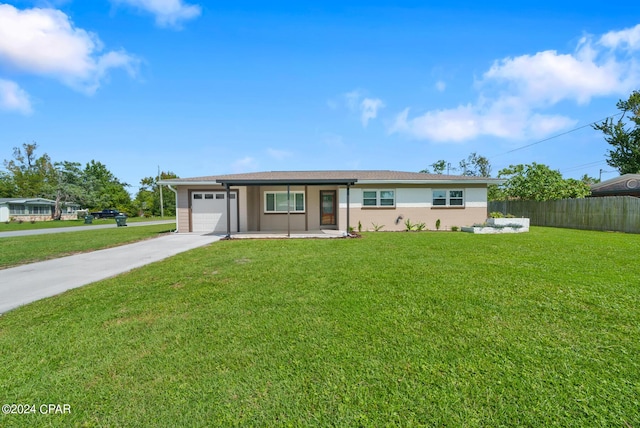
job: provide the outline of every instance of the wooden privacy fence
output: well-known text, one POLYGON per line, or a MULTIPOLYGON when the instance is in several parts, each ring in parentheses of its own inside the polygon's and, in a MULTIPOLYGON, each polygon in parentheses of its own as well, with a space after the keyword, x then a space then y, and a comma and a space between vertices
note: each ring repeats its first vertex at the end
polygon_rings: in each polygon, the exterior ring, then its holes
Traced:
POLYGON ((640 198, 625 196, 612 196, 577 199, 568 199, 549 201, 489 201, 489 212, 499 211, 505 214, 512 214, 516 217, 529 217, 531 225, 607 231, 617 231, 631 233, 640 233, 640 198))

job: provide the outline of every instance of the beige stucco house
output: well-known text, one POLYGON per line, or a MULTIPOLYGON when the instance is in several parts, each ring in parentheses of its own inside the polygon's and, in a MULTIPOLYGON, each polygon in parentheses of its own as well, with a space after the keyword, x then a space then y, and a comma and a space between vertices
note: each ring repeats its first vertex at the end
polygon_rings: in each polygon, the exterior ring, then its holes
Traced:
POLYGON ((465 226, 484 221, 487 216, 487 186, 500 180, 483 177, 456 176, 394 171, 297 171, 263 172, 161 180, 160 184, 169 186, 177 195, 177 232, 193 232, 230 234, 242 232, 298 232, 328 229, 344 231, 361 226, 363 230, 371 230, 376 226, 383 226, 381 230, 404 230, 406 220, 416 223, 424 222, 428 229, 435 229, 436 220, 440 219, 441 229, 449 229, 453 226, 465 226))

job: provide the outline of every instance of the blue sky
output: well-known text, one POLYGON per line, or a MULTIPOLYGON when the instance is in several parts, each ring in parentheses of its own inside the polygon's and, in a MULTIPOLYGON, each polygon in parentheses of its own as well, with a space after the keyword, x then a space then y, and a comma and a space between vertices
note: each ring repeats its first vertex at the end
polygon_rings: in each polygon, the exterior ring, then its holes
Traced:
POLYGON ((158 167, 185 177, 268 170, 381 169, 417 171, 442 158, 455 165, 473 151, 490 158, 494 174, 510 164, 539 162, 560 170, 565 177, 598 176, 601 168, 603 180, 617 175, 605 164, 607 145, 600 134, 589 127, 567 132, 616 113, 615 103, 640 87, 640 3, 628 2, 611 6, 593 1, 446 2, 390 1, 257 2, 251 1, 216 2, 189 0, 73 0, 29 1, 0 1, 0 159, 10 159, 13 147, 34 141, 56 161, 102 162, 135 193, 141 178, 155 175, 158 167))

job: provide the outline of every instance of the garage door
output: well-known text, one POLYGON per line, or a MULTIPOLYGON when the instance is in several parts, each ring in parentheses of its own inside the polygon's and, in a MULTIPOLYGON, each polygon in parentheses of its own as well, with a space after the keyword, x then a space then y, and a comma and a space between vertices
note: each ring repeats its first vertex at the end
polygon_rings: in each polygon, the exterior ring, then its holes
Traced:
MULTIPOLYGON (((201 191, 203 192, 192 192, 192 232, 202 232, 227 233, 227 207, 226 192, 201 191)), ((236 193, 230 193, 231 209, 231 231, 236 233, 237 229, 238 207, 236 193)))

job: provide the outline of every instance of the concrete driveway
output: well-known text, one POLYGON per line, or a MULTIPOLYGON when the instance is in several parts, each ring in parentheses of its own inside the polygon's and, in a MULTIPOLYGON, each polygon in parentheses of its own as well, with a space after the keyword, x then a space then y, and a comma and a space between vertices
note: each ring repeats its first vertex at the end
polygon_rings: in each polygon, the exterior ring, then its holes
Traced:
POLYGON ((211 235, 171 233, 160 237, 112 248, 86 253, 0 270, 0 314, 17 307, 40 299, 56 295, 68 290, 117 275, 147 264, 167 258, 176 254, 213 243, 221 239, 221 236, 211 235))

